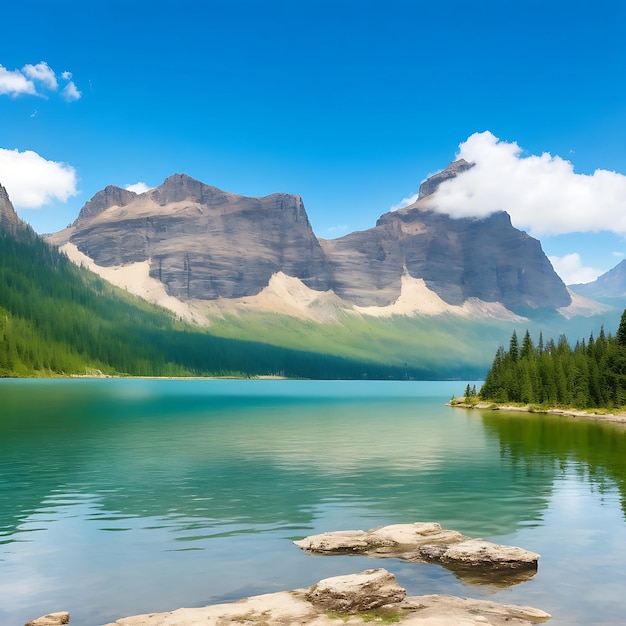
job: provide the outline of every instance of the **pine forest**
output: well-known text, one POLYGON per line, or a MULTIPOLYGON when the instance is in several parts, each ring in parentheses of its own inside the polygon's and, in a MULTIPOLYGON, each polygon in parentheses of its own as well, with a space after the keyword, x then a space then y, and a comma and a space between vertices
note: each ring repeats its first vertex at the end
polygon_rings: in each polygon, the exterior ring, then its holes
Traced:
POLYGON ((587 340, 578 340, 573 348, 563 334, 557 341, 549 340, 545 342, 540 334, 535 344, 531 338, 527 330, 520 344, 516 331, 511 335, 508 351, 502 347, 498 350, 479 394, 480 400, 501 403, 510 402, 554 407, 563 406, 581 408, 618 408, 626 405, 626 310, 624 312, 616 335, 606 334, 603 328, 596 338, 591 334, 587 340))

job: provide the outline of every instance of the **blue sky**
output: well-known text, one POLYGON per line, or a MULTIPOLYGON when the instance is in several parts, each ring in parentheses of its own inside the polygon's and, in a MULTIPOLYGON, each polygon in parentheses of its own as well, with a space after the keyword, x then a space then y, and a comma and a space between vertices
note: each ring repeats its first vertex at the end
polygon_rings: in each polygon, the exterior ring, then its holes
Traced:
POLYGON ((626 4, 620 0, 556 1, 450 0, 444 4, 418 1, 188 1, 36 1, 4 3, 0 49, 0 181, 8 190, 20 215, 39 232, 57 231, 74 220, 83 203, 108 184, 157 186, 170 174, 182 172, 228 191, 248 195, 284 192, 301 194, 316 235, 328 238, 373 226, 378 217, 417 192, 420 182, 466 150, 491 137, 492 162, 499 148, 525 165, 523 176, 499 171, 493 175, 508 191, 543 190, 542 167, 570 166, 558 184, 571 188, 566 205, 552 209, 554 193, 511 209, 514 224, 537 236, 566 282, 584 282, 616 265, 626 252, 625 227, 614 218, 621 205, 626 171, 626 4), (591 177, 597 169, 619 173, 614 177, 591 177), (556 216, 548 226, 540 218, 552 213, 556 216))

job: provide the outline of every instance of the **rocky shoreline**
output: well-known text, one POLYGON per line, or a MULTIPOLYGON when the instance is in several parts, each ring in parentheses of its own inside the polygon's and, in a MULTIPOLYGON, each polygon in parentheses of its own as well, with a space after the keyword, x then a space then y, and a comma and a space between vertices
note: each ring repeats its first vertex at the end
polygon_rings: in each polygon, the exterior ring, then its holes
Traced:
POLYGON ((626 413, 622 412, 610 413, 600 413, 581 410, 573 408, 542 408, 536 404, 518 405, 501 404, 489 402, 474 401, 466 402, 464 397, 459 397, 447 403, 445 405, 455 408, 519 412, 548 414, 560 416, 564 416, 593 421, 602 421, 616 423, 626 423, 626 413))
MULTIPOLYGON (((261 626, 316 626, 344 624, 362 624, 366 622, 432 626, 525 626, 550 620, 549 614, 536 608, 442 595, 406 596, 406 591, 387 570, 380 568, 349 575, 327 578, 309 587, 245 598, 239 601, 198 608, 182 608, 174 611, 138 615, 122 618, 105 626, 223 626, 246 624, 261 626)), ((538 554, 517 547, 505 546, 467 537, 455 531, 443 529, 438 523, 398 524, 369 530, 339 531, 310 536, 293 543, 302 549, 313 554, 360 554, 375 557, 393 557, 415 562, 436 562, 455 572, 470 572, 491 582, 496 578, 515 584, 533 576, 537 569, 538 554)), ((66 612, 57 612, 30 621, 24 626, 61 626, 69 623, 70 615, 66 612)))

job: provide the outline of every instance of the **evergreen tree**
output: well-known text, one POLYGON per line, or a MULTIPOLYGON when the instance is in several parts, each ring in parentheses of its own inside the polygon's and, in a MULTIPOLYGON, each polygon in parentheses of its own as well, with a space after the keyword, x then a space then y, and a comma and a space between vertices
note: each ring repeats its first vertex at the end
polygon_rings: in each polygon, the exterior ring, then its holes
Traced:
POLYGON ((528 330, 526 330, 523 340, 522 345, 520 356, 523 359, 534 359, 535 355, 535 350, 530 334, 528 330))
POLYGON ((519 357, 519 348, 517 335, 514 329, 510 340, 509 349, 509 357, 514 363, 518 361, 519 357))
POLYGON ((626 309, 622 315, 616 337, 618 345, 622 347, 626 347, 626 309))
POLYGON ((602 326, 597 340, 590 334, 588 341, 578 340, 572 349, 564 335, 560 336, 557 343, 550 339, 545 343, 541 333, 536 349, 527 330, 525 336, 519 349, 516 332, 512 334, 508 352, 499 347, 479 395, 481 399, 500 402, 544 403, 551 405, 575 406, 580 408, 595 407, 620 407, 626 405, 626 309, 616 335, 606 334, 602 326))

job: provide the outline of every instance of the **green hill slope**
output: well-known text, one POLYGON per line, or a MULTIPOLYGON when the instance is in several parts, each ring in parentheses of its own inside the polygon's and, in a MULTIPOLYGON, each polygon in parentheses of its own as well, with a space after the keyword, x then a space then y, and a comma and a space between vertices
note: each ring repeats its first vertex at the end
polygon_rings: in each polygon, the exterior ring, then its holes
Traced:
POLYGON ((0 376, 35 376, 85 374, 98 370, 104 373, 155 376, 218 375, 252 376, 257 375, 275 375, 312 378, 423 378, 431 375, 427 367, 397 365, 384 360, 318 352, 305 347, 271 345, 247 336, 242 339, 216 336, 203 329, 178 322, 167 312, 110 285, 90 272, 75 266, 64 256, 44 242, 30 230, 24 229, 16 235, 0 230, 0 376))
POLYGON ((116 288, 90 272, 76 266, 26 227, 13 232, 0 229, 0 376, 32 376, 77 375, 95 373, 158 376, 246 376, 269 375, 323 379, 344 378, 480 379, 486 374, 497 346, 506 343, 513 328, 543 328, 545 339, 566 332, 574 335, 581 324, 598 332, 602 323, 614 327, 617 312, 594 318, 575 318, 568 321, 556 314, 523 325, 490 320, 467 320, 453 316, 380 318, 347 315, 337 322, 320 324, 282 315, 254 312, 215 318, 207 329, 176 321, 171 313, 116 288))

